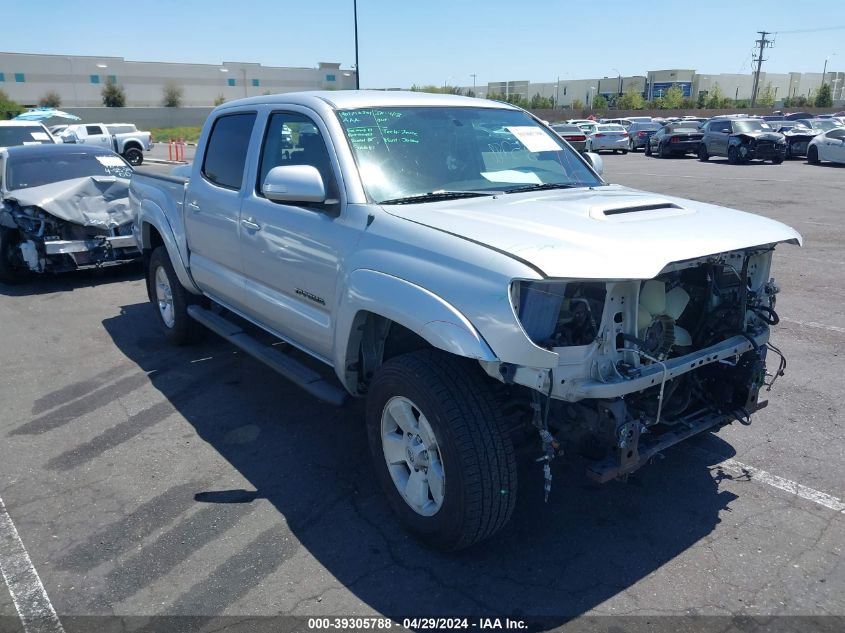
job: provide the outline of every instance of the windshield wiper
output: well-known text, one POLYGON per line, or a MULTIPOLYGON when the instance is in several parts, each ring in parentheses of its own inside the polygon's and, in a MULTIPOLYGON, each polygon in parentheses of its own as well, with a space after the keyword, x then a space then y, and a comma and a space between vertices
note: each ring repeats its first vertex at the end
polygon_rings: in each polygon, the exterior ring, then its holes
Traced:
POLYGON ((507 193, 512 193, 530 191, 536 191, 558 189, 564 189, 582 187, 586 187, 590 185, 576 184, 554 183, 542 183, 538 184, 529 184, 517 187, 510 188, 504 191, 507 193))
POLYGON ((456 199, 489 196, 495 195, 495 192, 465 191, 443 191, 441 190, 427 193, 385 200, 379 202, 379 204, 408 204, 429 202, 456 199))

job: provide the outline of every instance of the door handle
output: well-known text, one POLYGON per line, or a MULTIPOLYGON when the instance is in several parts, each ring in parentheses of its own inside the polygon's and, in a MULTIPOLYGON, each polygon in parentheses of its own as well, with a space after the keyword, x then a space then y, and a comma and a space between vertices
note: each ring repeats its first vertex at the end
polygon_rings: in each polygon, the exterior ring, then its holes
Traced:
POLYGON ((241 220, 241 225, 248 229, 253 230, 258 230, 262 227, 258 223, 254 222, 253 218, 245 218, 241 220))
POLYGON ((187 202, 187 207, 191 210, 195 212, 199 212, 201 210, 199 206, 194 202, 189 202, 188 204, 187 202))

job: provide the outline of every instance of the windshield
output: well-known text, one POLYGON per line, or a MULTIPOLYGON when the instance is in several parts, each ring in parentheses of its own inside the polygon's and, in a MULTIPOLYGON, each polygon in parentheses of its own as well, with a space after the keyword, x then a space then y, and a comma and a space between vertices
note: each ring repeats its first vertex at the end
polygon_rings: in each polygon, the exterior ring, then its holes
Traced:
POLYGON ((53 140, 43 127, 38 125, 26 126, 4 126, 0 125, 0 147, 7 147, 30 144, 53 144, 53 140))
POLYGON ((769 124, 758 120, 742 120, 738 121, 735 121, 735 128, 737 132, 744 133, 764 131, 771 131, 772 129, 769 124))
POLYGON ((397 107, 381 109, 357 109, 337 112, 353 152, 366 192, 373 201, 381 202, 440 192, 490 192, 517 190, 532 185, 594 186, 603 184, 571 147, 524 112, 494 108, 456 107, 397 107))
POLYGON ((821 130, 826 131, 840 127, 835 121, 829 120, 812 120, 807 122, 812 126, 812 129, 817 129, 821 130))
POLYGON ((11 191, 41 186, 52 183, 90 176, 111 176, 129 179, 133 170, 121 157, 111 154, 93 154, 80 152, 58 156, 51 154, 21 157, 17 156, 7 159, 6 177, 7 189, 11 191))

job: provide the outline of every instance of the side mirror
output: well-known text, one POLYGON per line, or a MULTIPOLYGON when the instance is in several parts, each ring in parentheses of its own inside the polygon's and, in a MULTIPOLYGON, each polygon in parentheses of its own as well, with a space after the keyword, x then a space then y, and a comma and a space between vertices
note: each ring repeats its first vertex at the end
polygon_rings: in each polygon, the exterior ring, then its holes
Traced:
POLYGON ((265 177, 261 187, 261 191, 267 199, 279 202, 302 202, 321 203, 326 202, 326 195, 325 186, 320 172, 314 167, 310 165, 288 165, 273 167, 265 177))
POLYGON ((592 152, 586 152, 583 154, 584 158, 590 163, 596 173, 602 176, 603 172, 603 160, 599 154, 592 152))

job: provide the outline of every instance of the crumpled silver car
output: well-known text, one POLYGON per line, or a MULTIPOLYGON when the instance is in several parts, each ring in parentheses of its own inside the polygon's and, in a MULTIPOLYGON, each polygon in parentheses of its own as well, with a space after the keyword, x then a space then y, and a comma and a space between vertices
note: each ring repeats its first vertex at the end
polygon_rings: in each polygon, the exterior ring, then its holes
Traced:
POLYGON ((128 189, 132 168, 125 160, 110 150, 57 144, 11 147, 0 150, 0 281, 8 283, 20 282, 33 273, 60 272, 126 263, 141 256, 131 232, 133 216, 128 203, 128 189))

